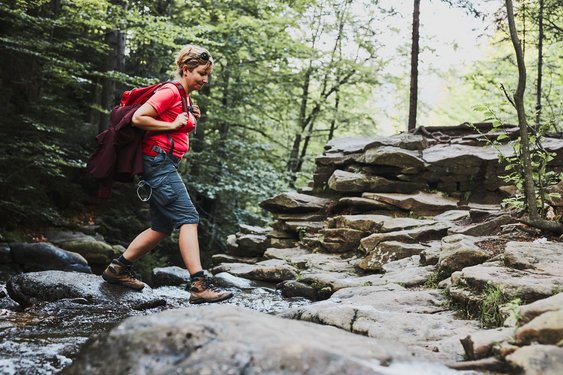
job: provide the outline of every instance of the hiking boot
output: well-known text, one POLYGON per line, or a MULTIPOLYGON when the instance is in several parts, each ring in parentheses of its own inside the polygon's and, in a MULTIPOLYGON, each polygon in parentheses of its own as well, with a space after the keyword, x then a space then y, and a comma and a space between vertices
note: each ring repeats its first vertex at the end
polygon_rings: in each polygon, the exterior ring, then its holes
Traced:
POLYGON ((233 293, 223 290, 213 285, 211 278, 205 277, 198 277, 191 281, 191 284, 188 290, 190 292, 190 296, 189 303, 193 304, 197 304, 209 302, 210 303, 223 301, 228 299, 232 297, 233 293))
POLYGON ((135 278, 132 273, 132 266, 125 266, 114 260, 113 260, 103 273, 102 277, 106 282, 114 284, 119 284, 130 288, 136 290, 141 290, 144 288, 145 284, 141 281, 135 278))

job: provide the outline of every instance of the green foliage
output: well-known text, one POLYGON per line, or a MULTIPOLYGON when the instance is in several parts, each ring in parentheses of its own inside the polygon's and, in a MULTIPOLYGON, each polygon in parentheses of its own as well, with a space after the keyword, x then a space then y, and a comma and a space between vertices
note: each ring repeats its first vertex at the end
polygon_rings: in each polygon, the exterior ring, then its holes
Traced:
POLYGON ((479 305, 479 319, 484 327, 497 327, 502 326, 503 321, 503 317, 500 310, 501 306, 507 302, 509 298, 505 295, 500 287, 488 283, 483 292, 479 305))
MULTIPOLYGON (((492 121, 494 132, 501 132, 499 136, 493 139, 489 138, 486 134, 482 134, 485 138, 490 146, 494 147, 498 152, 499 160, 503 165, 506 173, 498 177, 508 184, 513 185, 517 188, 517 194, 504 200, 508 207, 520 210, 525 210, 525 172, 522 162, 521 145, 519 136, 513 140, 508 140, 509 136, 503 132, 503 125, 504 123, 497 113, 489 106, 485 105, 474 106, 474 110, 481 112, 485 116, 487 121, 492 121), (507 141, 513 151, 508 154, 503 146, 507 141)), ((531 133, 529 137, 530 143, 530 155, 532 163, 532 177, 534 182, 536 201, 541 213, 546 207, 544 203, 558 197, 557 193, 549 193, 546 189, 548 186, 557 184, 563 176, 552 170, 547 169, 548 163, 553 160, 555 156, 555 152, 548 152, 542 145, 542 138, 551 126, 551 124, 544 124, 533 128, 529 127, 531 133)), ((476 131, 480 132, 475 126, 476 131)))

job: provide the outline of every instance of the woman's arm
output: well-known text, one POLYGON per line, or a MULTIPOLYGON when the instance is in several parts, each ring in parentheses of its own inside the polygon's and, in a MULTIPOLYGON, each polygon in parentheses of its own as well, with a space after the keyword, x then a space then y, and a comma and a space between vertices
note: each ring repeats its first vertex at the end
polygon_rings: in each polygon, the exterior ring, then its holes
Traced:
POLYGON ((153 106, 147 102, 137 109, 132 118, 132 125, 144 130, 153 131, 170 131, 178 129, 187 124, 188 118, 188 114, 185 112, 179 114, 173 122, 167 122, 156 119, 157 113, 153 106))

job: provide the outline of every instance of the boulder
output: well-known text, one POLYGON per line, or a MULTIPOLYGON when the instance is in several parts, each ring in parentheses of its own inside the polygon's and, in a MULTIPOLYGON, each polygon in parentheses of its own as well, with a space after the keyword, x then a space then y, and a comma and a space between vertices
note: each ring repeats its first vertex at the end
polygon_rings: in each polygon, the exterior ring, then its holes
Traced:
POLYGON ((271 233, 271 228, 266 228, 241 224, 239 225, 240 229, 240 232, 243 234, 265 235, 267 235, 270 231, 271 233))
POLYGON ((175 286, 183 284, 189 283, 190 279, 190 275, 187 269, 176 266, 172 266, 168 267, 161 267, 152 269, 151 284, 156 287, 163 286, 175 286))
POLYGON ((563 374, 563 361, 560 359, 563 358, 563 348, 552 345, 530 345, 518 349, 514 352, 506 357, 507 362, 524 374, 529 375, 558 375, 563 374))
POLYGON ((244 257, 237 257, 224 254, 214 254, 211 258, 213 266, 218 265, 222 263, 242 263, 253 264, 259 261, 257 257, 252 258, 244 257))
POLYGON ((314 301, 328 299, 333 292, 328 288, 317 289, 311 286, 301 282, 293 280, 288 280, 290 281, 285 281, 277 285, 276 288, 281 291, 282 296, 286 298, 298 297, 302 297, 314 301))
POLYGON ((339 228, 351 228, 368 233, 381 232, 390 232, 400 230, 405 230, 438 223, 433 220, 425 220, 410 218, 405 218, 399 217, 397 218, 384 215, 343 215, 341 216, 337 216, 328 220, 328 227, 339 228))
POLYGON ((21 266, 25 272, 43 271, 50 270, 72 271, 88 273, 91 273, 91 270, 86 259, 79 254, 61 249, 48 242, 40 242, 38 243, 15 243, 11 244, 11 253, 13 261, 21 266))
POLYGON ((559 292, 559 293, 547 298, 536 301, 530 304, 524 305, 519 307, 518 311, 519 321, 520 324, 525 324, 533 319, 538 316, 546 312, 559 310, 563 308, 563 292, 559 292))
POLYGON ((294 279, 297 275, 296 270, 284 261, 276 259, 271 259, 253 264, 229 263, 220 265, 212 269, 213 273, 227 272, 235 276, 241 277, 253 280, 271 282, 280 282, 286 280, 294 279))
POLYGON ((560 310, 546 312, 535 318, 517 329, 515 336, 515 343, 519 345, 528 345, 535 342, 548 345, 560 345, 563 341, 563 305, 560 310))
POLYGON ((86 233, 75 231, 63 231, 51 229, 47 231, 47 236, 48 240, 60 248, 80 254, 86 259, 91 267, 97 272, 103 270, 114 258, 118 257, 124 250, 121 246, 111 245, 104 241, 103 237, 99 235, 94 236, 85 234, 86 233))
POLYGON ((465 351, 466 357, 470 360, 474 360, 486 358, 492 355, 493 347, 504 341, 509 341, 512 337, 515 330, 511 327, 506 328, 500 328, 478 331, 460 340, 465 351))
POLYGON ((391 211, 396 210, 396 207, 392 205, 372 199, 359 197, 344 197, 339 199, 337 203, 333 209, 335 212, 339 212, 343 210, 349 210, 355 213, 361 213, 371 211, 391 211))
POLYGON ((442 238, 442 250, 439 257, 438 263, 440 275, 447 276, 456 271, 459 271, 466 267, 480 264, 486 261, 490 256, 487 252, 475 245, 475 243, 482 240, 483 238, 460 235, 453 235, 442 238))
POLYGON ((135 291, 122 286, 106 283, 100 276, 82 273, 57 271, 44 271, 15 275, 8 282, 7 287, 10 297, 24 307, 31 306, 43 302, 51 302, 66 299, 82 298, 92 304, 107 304, 124 306, 139 310, 147 309, 165 305, 166 301, 154 294, 151 288, 146 287, 141 291, 135 291))
POLYGON ((255 286, 253 282, 243 278, 234 276, 226 272, 222 272, 214 275, 214 279, 216 284, 222 287, 233 287, 241 289, 249 289, 255 286))
MULTIPOLYGON (((399 343, 361 337, 335 328, 304 322, 288 320, 246 309, 224 305, 212 305, 193 309, 171 310, 148 316, 129 318, 103 337, 92 340, 82 351, 79 356, 64 373, 68 375, 111 374, 123 373, 138 374, 145 373, 152 374, 192 373, 197 374, 306 374, 316 375, 377 374, 381 375, 397 373, 394 367, 402 365, 401 369, 413 373, 422 366, 427 366, 417 352, 412 352, 399 343)), ((448 371, 445 367, 433 364, 435 373, 448 371)))
POLYGON ((270 241, 266 235, 245 234, 237 235, 236 240, 238 246, 229 248, 231 255, 252 258, 252 257, 261 256, 268 247, 270 245, 270 241))

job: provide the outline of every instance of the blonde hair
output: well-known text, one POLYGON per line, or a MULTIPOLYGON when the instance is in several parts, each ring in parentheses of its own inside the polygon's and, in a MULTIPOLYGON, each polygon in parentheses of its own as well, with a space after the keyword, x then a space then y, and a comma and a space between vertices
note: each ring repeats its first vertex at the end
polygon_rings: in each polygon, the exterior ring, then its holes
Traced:
POLYGON ((189 71, 194 71, 192 70, 201 65, 206 65, 211 72, 213 64, 213 59, 210 53, 205 48, 195 45, 186 45, 181 49, 176 58, 176 64, 177 68, 176 73, 176 78, 180 78, 182 75, 182 70, 184 66, 187 66, 189 71))

